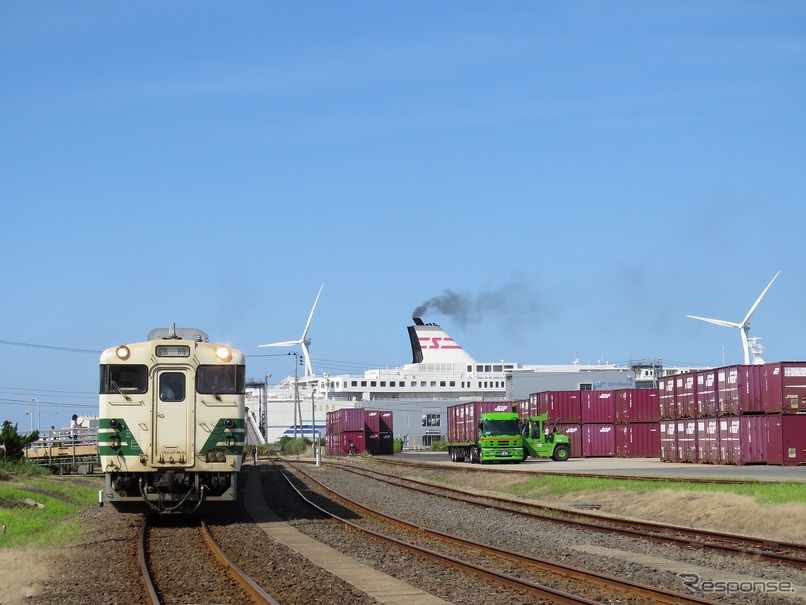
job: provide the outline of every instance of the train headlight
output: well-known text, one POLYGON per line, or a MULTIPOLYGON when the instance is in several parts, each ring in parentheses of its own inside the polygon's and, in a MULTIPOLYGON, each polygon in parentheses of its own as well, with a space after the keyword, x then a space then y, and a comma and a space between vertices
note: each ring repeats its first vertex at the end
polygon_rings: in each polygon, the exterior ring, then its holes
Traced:
POLYGON ((216 350, 217 357, 223 361, 230 361, 232 358, 232 352, 228 347, 224 346, 219 346, 216 350))
POLYGON ((220 462, 226 462, 226 451, 219 449, 215 449, 217 450, 212 450, 207 453, 205 458, 207 463, 220 462))
POLYGON ((129 348, 125 345, 121 345, 116 348, 116 354, 118 358, 122 360, 126 360, 130 356, 130 352, 129 348))

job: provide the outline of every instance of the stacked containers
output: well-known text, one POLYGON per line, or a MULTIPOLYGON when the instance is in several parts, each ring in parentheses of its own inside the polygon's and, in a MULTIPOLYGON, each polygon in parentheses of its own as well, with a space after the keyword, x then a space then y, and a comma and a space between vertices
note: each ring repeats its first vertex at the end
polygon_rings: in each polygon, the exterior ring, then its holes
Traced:
POLYGON ((616 456, 633 458, 638 457, 658 457, 660 453, 659 398, 657 389, 637 389, 633 388, 614 391, 615 407, 615 448, 616 456))
POLYGON ((614 427, 615 415, 615 397, 613 391, 607 390, 597 391, 579 391, 582 423, 582 456, 587 457, 609 457, 615 455, 615 432, 614 427))
POLYGON ((555 425, 557 430, 562 434, 568 436, 571 442, 571 457, 580 457, 584 455, 583 449, 581 399, 580 391, 545 391, 529 395, 529 413, 534 415, 546 413, 548 417, 547 422, 555 425), (537 408, 532 410, 533 403, 537 403, 537 408))
POLYGON ((677 462, 696 462, 730 464, 778 464, 791 465, 806 464, 806 420, 799 420, 806 416, 806 362, 781 362, 761 365, 733 365, 660 379, 658 391, 661 426, 661 460, 677 462), (675 420, 674 428, 664 423, 675 420), (671 435, 676 443, 672 450, 671 435))
POLYGON ((394 447, 392 420, 393 415, 391 411, 368 410, 363 408, 344 408, 328 412, 326 424, 327 428, 326 449, 327 456, 336 456, 369 453, 373 455, 393 455, 394 447))

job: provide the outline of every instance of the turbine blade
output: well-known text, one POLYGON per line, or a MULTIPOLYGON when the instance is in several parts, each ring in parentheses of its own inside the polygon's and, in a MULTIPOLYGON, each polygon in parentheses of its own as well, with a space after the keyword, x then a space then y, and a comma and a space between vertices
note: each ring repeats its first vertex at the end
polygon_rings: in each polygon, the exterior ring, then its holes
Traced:
POLYGON ((742 325, 746 325, 749 320, 751 316, 770 287, 780 273, 780 270, 772 279, 764 290, 755 302, 743 320, 742 325))
POLYGON ((293 341, 286 341, 274 343, 258 345, 258 347, 284 346, 293 346, 301 343, 300 339, 293 341))
POLYGON ((742 324, 737 323, 728 321, 708 318, 690 315, 687 315, 687 317, 707 322, 726 327, 732 327, 741 328, 742 324))
POLYGON ((324 284, 321 285, 313 305, 302 336, 301 341, 305 341, 307 334, 309 328, 311 323, 315 308, 321 294, 324 284))

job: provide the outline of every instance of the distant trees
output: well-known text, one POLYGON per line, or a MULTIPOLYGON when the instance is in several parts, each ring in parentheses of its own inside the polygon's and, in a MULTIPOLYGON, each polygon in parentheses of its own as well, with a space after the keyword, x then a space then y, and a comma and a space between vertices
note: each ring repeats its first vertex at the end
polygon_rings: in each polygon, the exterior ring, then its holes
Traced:
POLYGON ((17 429, 17 424, 13 424, 7 420, 2 423, 2 430, 0 430, 0 449, 2 449, 2 458, 4 462, 13 462, 21 460, 24 456, 24 452, 26 447, 39 438, 39 431, 37 430, 30 433, 24 437, 18 434, 17 429))

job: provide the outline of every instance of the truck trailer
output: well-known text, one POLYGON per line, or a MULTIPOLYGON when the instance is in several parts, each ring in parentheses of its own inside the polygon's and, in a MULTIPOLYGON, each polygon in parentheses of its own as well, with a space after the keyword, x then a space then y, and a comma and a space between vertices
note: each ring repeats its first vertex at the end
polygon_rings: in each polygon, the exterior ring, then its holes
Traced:
POLYGON ((461 403, 448 407, 448 450, 452 462, 462 462, 466 460, 472 463, 503 462, 519 463, 529 457, 550 457, 558 462, 567 460, 571 453, 569 438, 554 431, 547 435, 544 431, 547 414, 521 419, 511 402, 495 401, 461 403))

